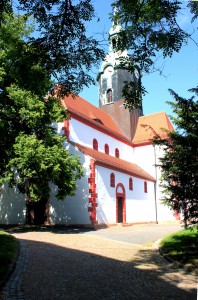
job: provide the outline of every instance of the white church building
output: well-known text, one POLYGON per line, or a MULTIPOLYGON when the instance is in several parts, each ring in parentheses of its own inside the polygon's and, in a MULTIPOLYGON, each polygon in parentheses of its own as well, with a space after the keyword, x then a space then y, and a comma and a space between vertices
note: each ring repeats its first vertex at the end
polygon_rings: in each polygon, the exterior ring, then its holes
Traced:
MULTIPOLYGON (((48 219, 51 224, 88 226, 105 225, 154 222, 174 222, 179 219, 179 214, 174 214, 170 209, 161 203, 160 176, 160 169, 155 165, 163 154, 163 149, 153 145, 151 140, 156 134, 162 137, 167 137, 163 129, 174 130, 165 112, 160 112, 145 116, 143 114, 142 107, 130 111, 124 107, 124 100, 122 96, 123 81, 138 80, 138 72, 133 75, 125 68, 121 67, 119 59, 121 55, 127 56, 127 50, 120 54, 114 50, 117 34, 121 28, 120 25, 112 25, 110 32, 110 50, 103 62, 97 78, 99 90, 99 108, 78 96, 74 98, 70 96, 62 98, 62 103, 67 110, 70 119, 57 125, 59 133, 66 137, 64 147, 72 153, 79 156, 84 169, 84 176, 77 182, 77 189, 74 197, 69 196, 63 201, 58 201, 55 197, 56 191, 53 185, 48 205, 48 219)), ((16 224, 25 222, 25 207, 24 196, 13 190, 2 190, 0 198, 0 224, 16 224)))

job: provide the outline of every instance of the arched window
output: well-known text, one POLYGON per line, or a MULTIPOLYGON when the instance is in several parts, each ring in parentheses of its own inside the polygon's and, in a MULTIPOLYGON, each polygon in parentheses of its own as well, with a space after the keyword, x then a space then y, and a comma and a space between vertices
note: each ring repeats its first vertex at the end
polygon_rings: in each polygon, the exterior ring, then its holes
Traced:
POLYGON ((115 50, 116 46, 116 39, 114 39, 116 38, 112 39, 112 49, 115 50))
POLYGON ((98 150, 98 143, 97 139, 94 138, 93 141, 93 149, 98 150))
POLYGON ((115 187, 115 174, 113 173, 111 173, 110 178, 110 185, 111 187, 115 187))
POLYGON ((129 181, 129 190, 133 190, 133 180, 130 176, 129 181))
POLYGON ((112 101, 112 89, 108 89, 107 92, 107 103, 111 103, 112 101))
POLYGON ((105 153, 108 154, 109 154, 109 145, 107 144, 106 143, 104 149, 105 147, 105 153))
POLYGON ((117 147, 115 150, 115 157, 119 158, 120 154, 119 153, 119 149, 117 147))
POLYGON ((144 192, 147 193, 148 192, 147 187, 147 181, 144 181, 144 192))

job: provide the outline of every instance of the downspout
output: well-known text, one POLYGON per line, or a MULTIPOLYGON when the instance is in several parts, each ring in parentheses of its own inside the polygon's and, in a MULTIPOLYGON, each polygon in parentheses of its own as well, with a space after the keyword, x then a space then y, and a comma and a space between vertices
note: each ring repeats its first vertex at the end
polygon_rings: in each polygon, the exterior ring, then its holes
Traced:
POLYGON ((154 146, 154 154, 155 170, 155 178, 156 180, 154 184, 154 190, 155 206, 155 212, 156 224, 158 224, 158 218, 157 203, 157 173, 156 158, 156 149, 154 144, 153 148, 154 146))

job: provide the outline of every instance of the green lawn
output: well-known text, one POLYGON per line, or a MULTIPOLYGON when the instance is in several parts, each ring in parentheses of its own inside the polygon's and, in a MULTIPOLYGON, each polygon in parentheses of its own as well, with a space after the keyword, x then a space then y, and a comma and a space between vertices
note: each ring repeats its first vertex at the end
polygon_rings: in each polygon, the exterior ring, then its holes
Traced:
POLYGON ((169 258, 179 263, 184 266, 189 267, 189 269, 194 269, 198 268, 198 227, 194 226, 189 228, 170 235, 165 237, 161 242, 160 247, 161 252, 163 253, 165 257, 169 258))
POLYGON ((6 277, 8 273, 11 265, 16 258, 16 256, 18 252, 19 247, 19 243, 14 237, 7 233, 3 231, 0 231, 0 288, 3 283, 5 278, 6 277))

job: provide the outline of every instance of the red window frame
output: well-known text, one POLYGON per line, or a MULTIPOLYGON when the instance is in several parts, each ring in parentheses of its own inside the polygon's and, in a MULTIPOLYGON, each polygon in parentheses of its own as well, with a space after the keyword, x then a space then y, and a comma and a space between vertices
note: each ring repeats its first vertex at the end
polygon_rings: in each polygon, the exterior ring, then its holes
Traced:
POLYGON ((133 190, 133 180, 130 176, 129 181, 129 190, 133 190))
POLYGON ((144 181, 144 192, 147 193, 148 191, 147 181, 144 181))
POLYGON ((115 157, 118 158, 120 157, 119 149, 117 147, 115 150, 115 157))
POLYGON ((109 154, 109 145, 107 144, 105 144, 104 149, 106 154, 109 154))
POLYGON ((94 150, 98 150, 98 143, 97 139, 94 138, 93 141, 93 148, 94 150))
POLYGON ((115 175, 116 174, 112 173, 110 175, 110 185, 111 187, 115 187, 115 175))

